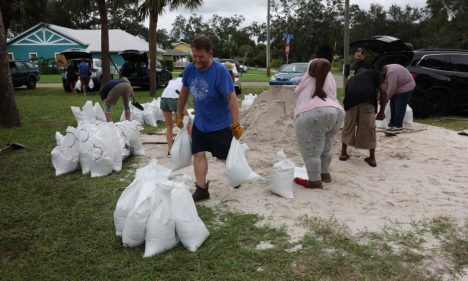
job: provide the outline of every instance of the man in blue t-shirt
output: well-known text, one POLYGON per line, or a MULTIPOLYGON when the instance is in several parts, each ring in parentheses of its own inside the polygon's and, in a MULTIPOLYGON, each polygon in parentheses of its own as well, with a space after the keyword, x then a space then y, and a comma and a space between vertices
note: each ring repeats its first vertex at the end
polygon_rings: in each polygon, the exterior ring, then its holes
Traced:
POLYGON ((91 74, 91 71, 89 63, 88 63, 84 58, 78 66, 78 71, 80 79, 81 84, 81 88, 85 97, 87 94, 87 90, 91 74))
POLYGON ((209 199, 210 195, 208 191, 209 184, 206 180, 208 164, 205 152, 210 152, 215 158, 226 160, 233 136, 239 139, 243 133, 243 129, 240 124, 237 100, 231 76, 224 65, 212 59, 213 49, 211 40, 204 35, 194 40, 191 47, 193 62, 186 66, 183 76, 183 84, 177 105, 176 123, 179 128, 183 128, 182 115, 190 92, 194 102, 196 113, 192 130, 192 153, 194 157, 194 169, 196 181, 196 189, 192 196, 195 201, 209 199))

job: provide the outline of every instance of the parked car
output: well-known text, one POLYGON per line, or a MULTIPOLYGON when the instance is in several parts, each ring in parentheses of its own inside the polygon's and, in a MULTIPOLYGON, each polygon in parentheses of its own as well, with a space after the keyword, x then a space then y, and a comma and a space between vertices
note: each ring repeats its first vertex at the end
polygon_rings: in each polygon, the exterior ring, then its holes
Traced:
MULTIPOLYGON (((242 86, 240 78, 241 78, 241 75, 238 70, 237 67, 233 67, 232 69, 234 76, 234 84, 236 95, 241 95, 242 91, 242 86)), ((215 58, 213 59, 223 64, 230 63, 233 65, 235 65, 233 62, 233 60, 227 59, 221 59, 215 58)))
MULTIPOLYGON (((124 58, 125 62, 120 69, 120 75, 127 77, 130 82, 132 86, 138 86, 146 89, 150 87, 150 75, 149 62, 147 54, 143 51, 131 50, 125 50, 118 53, 124 58)), ((157 60, 156 71, 157 72, 156 79, 157 79, 156 84, 157 87, 166 86, 172 78, 172 74, 157 60)))
POLYGON ((62 73, 62 81, 63 87, 66 92, 71 92, 70 84, 66 76, 66 70, 69 64, 73 64, 77 67, 83 59, 88 63, 92 71, 91 78, 93 81, 94 86, 91 90, 99 90, 101 86, 102 82, 102 63, 100 59, 92 58, 92 54, 88 51, 84 49, 73 48, 65 50, 60 53, 66 58, 67 64, 64 69, 62 73))
POLYGON ((275 75, 272 76, 269 85, 296 85, 300 81, 301 81, 307 70, 308 63, 304 63, 292 63, 280 68, 275 75))
POLYGON ((394 63, 400 64, 406 67, 411 73, 416 82, 416 86, 409 103, 413 110, 415 115, 422 117, 443 115, 458 110, 468 110, 468 50, 446 49, 423 49, 413 50, 411 44, 406 43, 397 38, 389 36, 375 36, 370 39, 353 42, 351 48, 361 47, 366 50, 366 61, 372 68, 379 69, 385 64, 394 63))
POLYGON ((240 64, 239 69, 240 71, 238 72, 242 73, 247 72, 249 68, 248 67, 248 66, 244 64, 240 64))
POLYGON ((222 63, 230 62, 231 63, 235 65, 236 67, 237 72, 241 73, 244 72, 240 70, 240 63, 237 61, 233 59, 225 59, 213 58, 216 60, 222 63))
POLYGON ((19 87, 25 85, 29 89, 36 89, 36 82, 40 80, 39 72, 37 67, 30 62, 26 61, 13 60, 9 62, 9 66, 13 84, 14 87, 19 87))

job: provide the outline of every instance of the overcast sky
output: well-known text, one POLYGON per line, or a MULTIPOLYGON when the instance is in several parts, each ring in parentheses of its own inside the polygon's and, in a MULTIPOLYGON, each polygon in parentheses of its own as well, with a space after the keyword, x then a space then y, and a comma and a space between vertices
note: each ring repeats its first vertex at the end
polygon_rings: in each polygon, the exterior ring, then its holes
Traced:
MULTIPOLYGON (((158 19, 158 29, 164 28, 170 31, 174 20, 180 13, 187 18, 194 13, 200 15, 202 15, 205 21, 211 18, 214 14, 224 17, 230 17, 236 14, 244 16, 245 20, 244 25, 248 25, 254 21, 261 23, 262 22, 266 22, 267 6, 267 0, 203 0, 203 7, 193 11, 181 10, 173 11, 175 12, 168 11, 158 19)), ((350 5, 354 4, 358 5, 361 9, 368 9, 371 3, 375 3, 378 2, 386 8, 395 3, 401 6, 408 4, 414 7, 421 7, 425 6, 426 0, 381 0, 377 1, 373 0, 350 0, 350 5)))

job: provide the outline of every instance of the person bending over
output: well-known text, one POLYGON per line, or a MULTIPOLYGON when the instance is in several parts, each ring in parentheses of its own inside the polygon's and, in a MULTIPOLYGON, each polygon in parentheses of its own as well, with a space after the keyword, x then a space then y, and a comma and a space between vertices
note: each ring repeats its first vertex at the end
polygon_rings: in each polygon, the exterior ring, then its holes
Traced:
POLYGON ((352 77, 346 85, 344 101, 345 117, 344 126, 342 132, 342 150, 339 158, 342 162, 348 160, 350 156, 347 152, 347 146, 354 146, 359 149, 368 149, 370 153, 369 157, 364 159, 369 166, 377 167, 375 155, 376 141, 375 119, 382 120, 386 117, 384 113, 387 102, 383 78, 381 74, 375 70, 369 70, 361 69, 358 74, 352 77), (380 95, 380 109, 376 118, 377 108, 377 101, 380 95))
POLYGON ((126 120, 130 120, 131 114, 129 104, 129 98, 134 95, 133 89, 130 83, 124 76, 123 78, 115 79, 109 81, 103 85, 100 91, 100 97, 104 104, 104 109, 107 122, 112 122, 111 106, 116 104, 117 100, 122 96, 125 112, 125 116, 126 120))

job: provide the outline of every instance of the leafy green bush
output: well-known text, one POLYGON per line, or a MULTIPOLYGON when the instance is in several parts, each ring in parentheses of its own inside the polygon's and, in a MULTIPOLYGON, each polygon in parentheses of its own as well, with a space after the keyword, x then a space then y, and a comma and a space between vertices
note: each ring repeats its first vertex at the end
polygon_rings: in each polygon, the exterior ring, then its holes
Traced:
POLYGON ((168 71, 171 71, 171 73, 174 69, 174 62, 171 60, 164 60, 163 62, 162 60, 162 65, 166 67, 168 71))
POLYGON ((53 58, 45 58, 41 57, 37 59, 37 62, 39 69, 40 74, 60 74, 60 71, 58 67, 57 68, 57 63, 55 59, 53 58))

